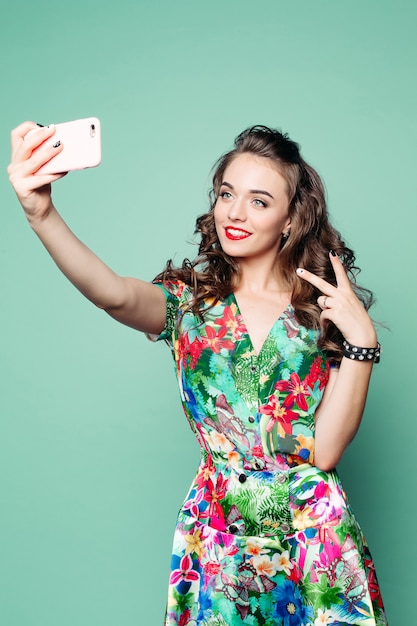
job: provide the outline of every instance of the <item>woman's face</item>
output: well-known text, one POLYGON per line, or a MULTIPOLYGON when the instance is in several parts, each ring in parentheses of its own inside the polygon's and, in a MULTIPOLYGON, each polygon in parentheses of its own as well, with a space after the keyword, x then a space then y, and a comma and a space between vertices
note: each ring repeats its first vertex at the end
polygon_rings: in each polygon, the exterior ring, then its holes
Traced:
POLYGON ((225 171, 214 210, 214 217, 217 234, 224 252, 233 257, 240 258, 265 258, 269 256, 274 263, 280 245, 282 234, 288 231, 291 222, 288 211, 289 205, 287 190, 287 183, 272 160, 247 153, 243 153, 234 158, 225 171))

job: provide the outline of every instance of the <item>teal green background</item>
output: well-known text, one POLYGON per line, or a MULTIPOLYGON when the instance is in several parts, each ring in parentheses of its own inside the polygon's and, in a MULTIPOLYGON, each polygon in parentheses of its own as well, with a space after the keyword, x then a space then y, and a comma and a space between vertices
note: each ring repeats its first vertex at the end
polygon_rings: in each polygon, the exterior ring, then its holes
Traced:
POLYGON ((63 279, 30 230, 6 178, 10 129, 27 118, 46 124, 93 115, 102 118, 103 162, 99 168, 69 175, 54 186, 54 200, 73 230, 117 272, 152 279, 171 255, 178 262, 196 252, 192 242, 195 217, 206 210, 210 166, 230 146, 236 133, 257 122, 281 128, 301 143, 305 157, 316 166, 326 182, 332 219, 357 253, 362 283, 374 289, 379 300, 372 315, 390 327, 379 331, 384 357, 375 369, 363 424, 340 466, 346 490, 372 549, 391 625, 413 624, 413 572, 417 559, 415 533, 416 504, 415 451, 416 432, 414 315, 416 304, 414 261, 416 219, 417 3, 403 0, 302 0, 120 1, 24 2, 17 0, 2 7, 0 23, 1 70, 0 213, 1 334, 0 419, 0 623, 5 626, 124 626, 162 624, 175 516, 198 462, 198 448, 182 414, 168 350, 119 325, 88 303, 63 279))

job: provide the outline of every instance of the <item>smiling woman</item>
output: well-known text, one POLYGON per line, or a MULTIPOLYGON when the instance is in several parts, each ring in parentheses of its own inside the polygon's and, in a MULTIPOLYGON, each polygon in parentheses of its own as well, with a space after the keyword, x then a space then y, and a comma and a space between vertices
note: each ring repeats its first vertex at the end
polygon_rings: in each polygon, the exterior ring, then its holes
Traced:
POLYGON ((8 174, 32 227, 61 270, 87 298, 121 322, 168 343, 174 358, 183 409, 201 449, 201 462, 180 511, 175 532, 165 626, 262 626, 301 626, 327 624, 383 626, 387 623, 370 553, 334 468, 360 425, 373 363, 379 359, 379 346, 367 309, 371 301, 370 293, 355 284, 354 255, 329 222, 322 183, 315 170, 302 159, 297 145, 280 132, 259 125, 246 130, 236 139, 235 148, 220 159, 214 172, 210 211, 197 219, 197 231, 201 236, 198 258, 175 269, 170 262, 152 284, 115 274, 75 237, 58 213, 51 200, 50 184, 62 176, 35 173, 63 147, 46 143, 55 133, 53 127, 34 130, 34 123, 24 123, 12 133, 12 159, 8 174))
POLYGON ((243 153, 234 158, 225 171, 214 211, 215 226, 221 247, 225 253, 238 259, 240 264, 247 263, 262 255, 265 263, 272 269, 275 265, 276 256, 283 236, 290 228, 288 187, 286 181, 269 159, 247 153, 243 153))

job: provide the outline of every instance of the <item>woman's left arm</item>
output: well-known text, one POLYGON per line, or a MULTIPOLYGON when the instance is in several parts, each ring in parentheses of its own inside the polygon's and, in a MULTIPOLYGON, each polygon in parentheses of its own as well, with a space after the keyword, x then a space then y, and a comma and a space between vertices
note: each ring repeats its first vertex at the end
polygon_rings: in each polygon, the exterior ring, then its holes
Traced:
MULTIPOLYGON (((321 403, 316 412, 315 452, 314 457, 316 466, 326 471, 335 467, 341 458, 345 449, 355 436, 360 424, 365 405, 372 368, 373 360, 364 361, 352 360, 344 356, 338 369, 332 368, 327 386, 321 403)), ((347 342, 354 346, 373 348, 377 346, 377 336, 370 317, 354 292, 340 259, 334 253, 330 253, 330 258, 335 274, 337 283, 336 287, 304 269, 299 268, 296 274, 319 289, 323 294, 318 299, 318 304, 322 308, 321 321, 324 325, 329 320, 335 324, 347 342)))

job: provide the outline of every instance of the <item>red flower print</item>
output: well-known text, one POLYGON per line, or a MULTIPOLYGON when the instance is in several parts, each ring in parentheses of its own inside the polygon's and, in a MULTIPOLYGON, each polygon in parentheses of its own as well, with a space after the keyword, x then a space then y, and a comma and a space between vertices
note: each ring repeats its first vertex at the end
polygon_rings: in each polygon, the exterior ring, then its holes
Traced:
POLYGON ((221 349, 233 350, 235 346, 234 342, 230 340, 223 339, 227 332, 227 327, 220 328, 217 334, 215 329, 207 325, 205 328, 206 333, 206 337, 202 337, 202 348, 210 348, 214 353, 219 354, 221 349))
POLYGON ((191 582, 199 580, 200 576, 198 572, 192 569, 193 564, 190 555, 185 555, 181 560, 179 569, 176 569, 171 572, 170 579, 170 584, 174 585, 178 585, 181 581, 191 582))
POLYGON ((253 447, 252 450, 252 456, 259 458, 261 458, 264 456, 263 449, 261 444, 258 445, 253 447))
POLYGON ((203 499, 209 503, 208 516, 211 517, 216 517, 224 523, 224 515, 222 507, 219 501, 225 498, 228 479, 224 479, 223 475, 220 473, 217 477, 215 486, 211 478, 207 483, 207 490, 203 499))
POLYGON ((197 475, 196 480, 196 484, 200 489, 204 487, 208 482, 213 474, 215 473, 216 469, 213 463, 212 457, 213 456, 209 455, 206 462, 200 469, 197 475))
POLYGON ((290 376, 290 380, 282 380, 277 382, 274 388, 280 391, 289 392, 283 403, 285 407, 291 408, 296 403, 299 408, 304 411, 308 411, 308 406, 306 401, 306 397, 311 395, 304 381, 301 381, 297 373, 293 372, 290 376))
POLYGON ((217 575, 220 569, 220 564, 216 562, 212 561, 210 561, 204 565, 204 570, 207 576, 210 577, 217 575))
POLYGON ((294 563, 294 567, 290 570, 288 578, 294 583, 297 585, 302 581, 303 577, 303 572, 301 567, 296 563, 294 563))
POLYGON ((226 306, 224 310, 223 318, 218 318, 215 323, 219 325, 224 327, 232 333, 234 339, 236 340, 240 339, 242 335, 246 330, 241 315, 234 315, 233 311, 231 306, 226 306))
POLYGON ((269 399, 269 403, 260 407, 259 411, 263 414, 268 415, 270 418, 266 427, 266 431, 270 432, 273 428, 275 424, 279 423, 286 434, 292 434, 292 428, 291 421, 298 418, 298 414, 290 410, 284 405, 280 405, 278 398, 273 394, 269 399))
POLYGON ((191 613, 189 609, 185 609, 179 618, 178 625, 179 626, 185 626, 190 623, 191 617, 191 613))
POLYGON ((328 381, 329 377, 330 366, 328 362, 325 363, 325 369, 322 368, 323 360, 321 356, 317 356, 314 360, 310 368, 309 374, 305 378, 304 382, 304 386, 313 389, 315 384, 318 380, 320 381, 319 388, 321 390, 325 387, 328 381))
POLYGON ((189 365, 191 369, 194 369, 200 357, 203 347, 203 343, 197 336, 190 345, 189 336, 187 332, 179 336, 179 351, 181 358, 189 357, 190 360, 189 365))
POLYGON ((204 571, 204 578, 205 580, 204 587, 206 590, 208 586, 211 578, 217 576, 221 568, 220 564, 217 562, 213 561, 209 561, 203 565, 204 571))
POLYGON ((375 567, 373 561, 370 559, 365 557, 364 562, 365 566, 368 571, 368 587, 370 592, 371 598, 373 602, 377 601, 379 607, 383 609, 383 604, 379 587, 378 582, 376 578, 375 567))

